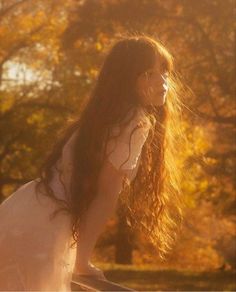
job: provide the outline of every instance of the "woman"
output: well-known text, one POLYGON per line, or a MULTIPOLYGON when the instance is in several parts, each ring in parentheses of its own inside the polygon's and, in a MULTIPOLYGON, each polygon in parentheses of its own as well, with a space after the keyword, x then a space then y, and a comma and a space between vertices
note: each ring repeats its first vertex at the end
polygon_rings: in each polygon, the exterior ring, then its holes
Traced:
POLYGON ((41 168, 39 177, 23 185, 4 201, 0 207, 0 289, 5 290, 69 290, 72 273, 105 279, 103 272, 91 263, 90 259, 97 239, 103 230, 107 221, 114 213, 119 199, 123 204, 127 221, 132 226, 142 230, 156 247, 162 259, 173 243, 177 233, 178 219, 182 220, 182 203, 180 198, 179 181, 173 158, 176 153, 172 129, 173 125, 178 127, 178 120, 181 107, 178 97, 178 83, 174 73, 172 56, 161 43, 147 35, 123 37, 112 46, 99 73, 96 83, 79 117, 67 126, 55 144, 41 168))

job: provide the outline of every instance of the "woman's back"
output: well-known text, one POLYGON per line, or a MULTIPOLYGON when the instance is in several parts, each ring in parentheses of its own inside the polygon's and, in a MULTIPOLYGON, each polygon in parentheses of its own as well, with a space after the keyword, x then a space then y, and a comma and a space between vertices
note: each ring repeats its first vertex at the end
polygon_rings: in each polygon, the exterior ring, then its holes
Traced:
MULTIPOLYGON (((72 239, 71 226, 71 217, 66 213, 60 213, 50 221, 50 216, 57 206, 56 202, 49 197, 45 196, 36 196, 35 187, 38 177, 20 187, 5 200, 0 206, 0 290, 34 290, 48 290, 52 289, 65 290, 70 290, 70 284, 76 257, 76 250, 69 247, 72 239)), ((106 158, 103 165, 100 177, 100 190, 112 193, 119 193, 121 189, 123 176, 126 175, 131 181, 135 176, 138 169, 141 150, 147 136, 149 128, 148 122, 145 127, 139 128, 133 135, 129 149, 129 140, 131 133, 139 123, 144 118, 143 111, 139 109, 134 117, 126 126, 117 140, 110 138, 107 144, 106 158)), ((75 131, 63 148, 62 155, 56 166, 62 171, 60 178, 60 173, 55 167, 53 179, 50 184, 56 196, 61 199, 67 199, 69 194, 69 186, 71 177, 73 161, 73 147, 76 135, 75 131), (64 182, 67 192, 65 192, 62 182, 64 182)), ((118 127, 113 127, 112 134, 117 133, 118 127)))

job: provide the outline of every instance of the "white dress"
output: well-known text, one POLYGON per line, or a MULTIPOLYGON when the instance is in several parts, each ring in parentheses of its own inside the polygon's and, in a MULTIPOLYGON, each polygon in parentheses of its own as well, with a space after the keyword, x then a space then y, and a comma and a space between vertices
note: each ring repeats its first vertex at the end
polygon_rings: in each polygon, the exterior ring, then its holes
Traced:
MULTIPOLYGON (((30 291, 34 290, 43 291, 72 291, 70 286, 76 255, 76 247, 69 248, 72 241, 71 218, 67 213, 61 212, 50 222, 49 216, 57 206, 55 201, 48 197, 44 196, 38 196, 39 200, 36 198, 35 189, 36 178, 21 186, 6 199, 0 206, 0 291, 30 291)), ((127 172, 131 181, 135 177, 139 164, 142 147, 147 137, 150 126, 150 123, 145 114, 142 108, 138 108, 137 114, 125 128, 115 143, 114 139, 109 140, 107 146, 108 159, 117 170, 127 172), (145 126, 137 130, 132 136, 130 157, 126 163, 121 165, 129 157, 129 137, 132 130, 141 120, 145 121, 145 126)), ((62 157, 59 162, 59 166, 63 168, 63 181, 69 184, 72 162, 71 150, 75 136, 74 132, 63 149, 62 157)), ((62 199, 66 199, 64 189, 59 179, 57 170, 55 168, 54 173, 54 177, 51 185, 57 197, 62 199)), ((113 133, 117 133, 120 127, 113 127, 113 133)))

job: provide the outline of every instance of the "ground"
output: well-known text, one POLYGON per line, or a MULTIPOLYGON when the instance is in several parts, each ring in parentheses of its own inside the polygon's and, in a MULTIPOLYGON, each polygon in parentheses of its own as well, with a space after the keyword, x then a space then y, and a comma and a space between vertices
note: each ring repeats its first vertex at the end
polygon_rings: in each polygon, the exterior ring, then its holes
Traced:
POLYGON ((187 270, 165 270, 155 269, 152 267, 147 267, 133 266, 106 264, 107 265, 100 264, 99 267, 103 268, 104 273, 108 279, 112 281, 136 290, 143 291, 181 291, 236 291, 236 271, 225 270, 207 271, 200 271, 202 272, 187 270))

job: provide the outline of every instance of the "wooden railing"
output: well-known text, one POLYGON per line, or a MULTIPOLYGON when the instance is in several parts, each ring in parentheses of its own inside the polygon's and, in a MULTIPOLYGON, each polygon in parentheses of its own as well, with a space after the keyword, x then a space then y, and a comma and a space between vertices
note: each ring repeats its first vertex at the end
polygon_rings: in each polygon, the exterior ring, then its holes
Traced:
POLYGON ((106 280, 90 279, 92 278, 81 276, 73 275, 71 283, 71 290, 74 291, 136 291, 118 284, 117 283, 106 280))

